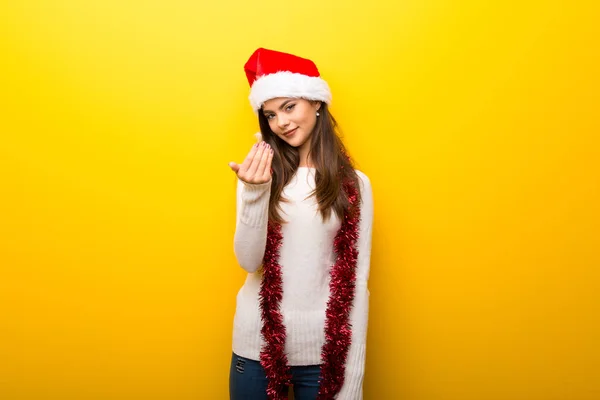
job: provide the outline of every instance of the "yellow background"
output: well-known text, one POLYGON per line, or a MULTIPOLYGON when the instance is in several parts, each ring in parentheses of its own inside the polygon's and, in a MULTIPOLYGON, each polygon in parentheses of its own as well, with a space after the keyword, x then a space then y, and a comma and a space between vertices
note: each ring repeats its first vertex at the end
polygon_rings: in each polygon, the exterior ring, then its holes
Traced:
POLYGON ((245 278, 233 255, 235 177, 226 163, 243 159, 259 126, 247 100, 248 86, 242 67, 253 50, 260 46, 290 52, 315 60, 333 92, 332 112, 339 119, 348 148, 373 183, 375 202, 370 316, 365 399, 442 400, 588 400, 600 398, 600 162, 598 6, 576 1, 369 1, 354 5, 342 0, 281 2, 183 1, 21 1, 1 2, 0 21, 0 398, 4 400, 226 399, 235 294, 245 278))

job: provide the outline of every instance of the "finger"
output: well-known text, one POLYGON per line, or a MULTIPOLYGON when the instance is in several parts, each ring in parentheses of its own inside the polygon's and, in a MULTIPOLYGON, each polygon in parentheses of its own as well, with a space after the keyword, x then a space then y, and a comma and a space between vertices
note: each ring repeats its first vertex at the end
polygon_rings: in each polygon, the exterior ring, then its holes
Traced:
POLYGON ((254 177, 255 175, 261 159, 265 148, 264 144, 258 146, 258 150, 257 150, 251 163, 247 171, 247 173, 250 177, 254 177))
POLYGON ((266 149, 266 145, 263 141, 263 143, 259 144, 258 149, 256 153, 248 170, 248 174, 253 177, 257 175, 257 171, 259 167, 264 153, 265 153, 266 149))
POLYGON ((242 164, 241 163, 240 169, 243 171, 247 170, 250 166, 255 155, 258 150, 258 143, 254 145, 253 145, 242 164))
POLYGON ((274 154, 274 151, 271 149, 268 154, 267 160, 265 168, 263 175, 263 179, 266 181, 270 180, 272 175, 271 170, 272 162, 274 154))
POLYGON ((231 162, 228 164, 231 169, 235 172, 237 173, 240 168, 240 167, 237 163, 233 162, 231 162))
POLYGON ((257 176, 262 178, 264 175, 264 173, 268 158, 271 152, 271 148, 267 145, 264 150, 258 167, 256 173, 257 176))

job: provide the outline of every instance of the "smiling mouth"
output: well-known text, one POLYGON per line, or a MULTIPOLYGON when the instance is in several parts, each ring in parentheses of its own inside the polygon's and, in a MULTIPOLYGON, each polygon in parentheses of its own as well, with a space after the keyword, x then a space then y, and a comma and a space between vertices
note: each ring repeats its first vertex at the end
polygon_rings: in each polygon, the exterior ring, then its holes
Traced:
POLYGON ((295 128, 287 132, 283 133, 284 136, 288 136, 294 133, 298 128, 295 128))

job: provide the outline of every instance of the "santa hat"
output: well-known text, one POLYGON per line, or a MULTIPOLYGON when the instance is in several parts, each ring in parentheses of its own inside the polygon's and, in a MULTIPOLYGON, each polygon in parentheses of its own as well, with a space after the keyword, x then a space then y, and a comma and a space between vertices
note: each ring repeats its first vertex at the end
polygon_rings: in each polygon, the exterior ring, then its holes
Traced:
POLYGON ((258 112, 264 102, 272 98, 283 97, 303 98, 309 100, 318 100, 329 104, 331 100, 331 92, 326 82, 320 76, 318 69, 313 61, 290 54, 262 48, 258 48, 250 57, 244 67, 247 78, 251 88, 249 99, 254 111, 258 112))

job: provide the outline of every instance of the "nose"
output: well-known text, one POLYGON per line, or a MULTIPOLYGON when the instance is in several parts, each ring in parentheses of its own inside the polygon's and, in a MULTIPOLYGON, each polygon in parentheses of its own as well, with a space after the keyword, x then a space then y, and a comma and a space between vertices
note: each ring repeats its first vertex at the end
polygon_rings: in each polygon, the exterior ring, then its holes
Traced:
POLYGON ((277 117, 277 125, 281 130, 285 130, 285 129, 289 124, 289 120, 285 115, 281 115, 277 117))

